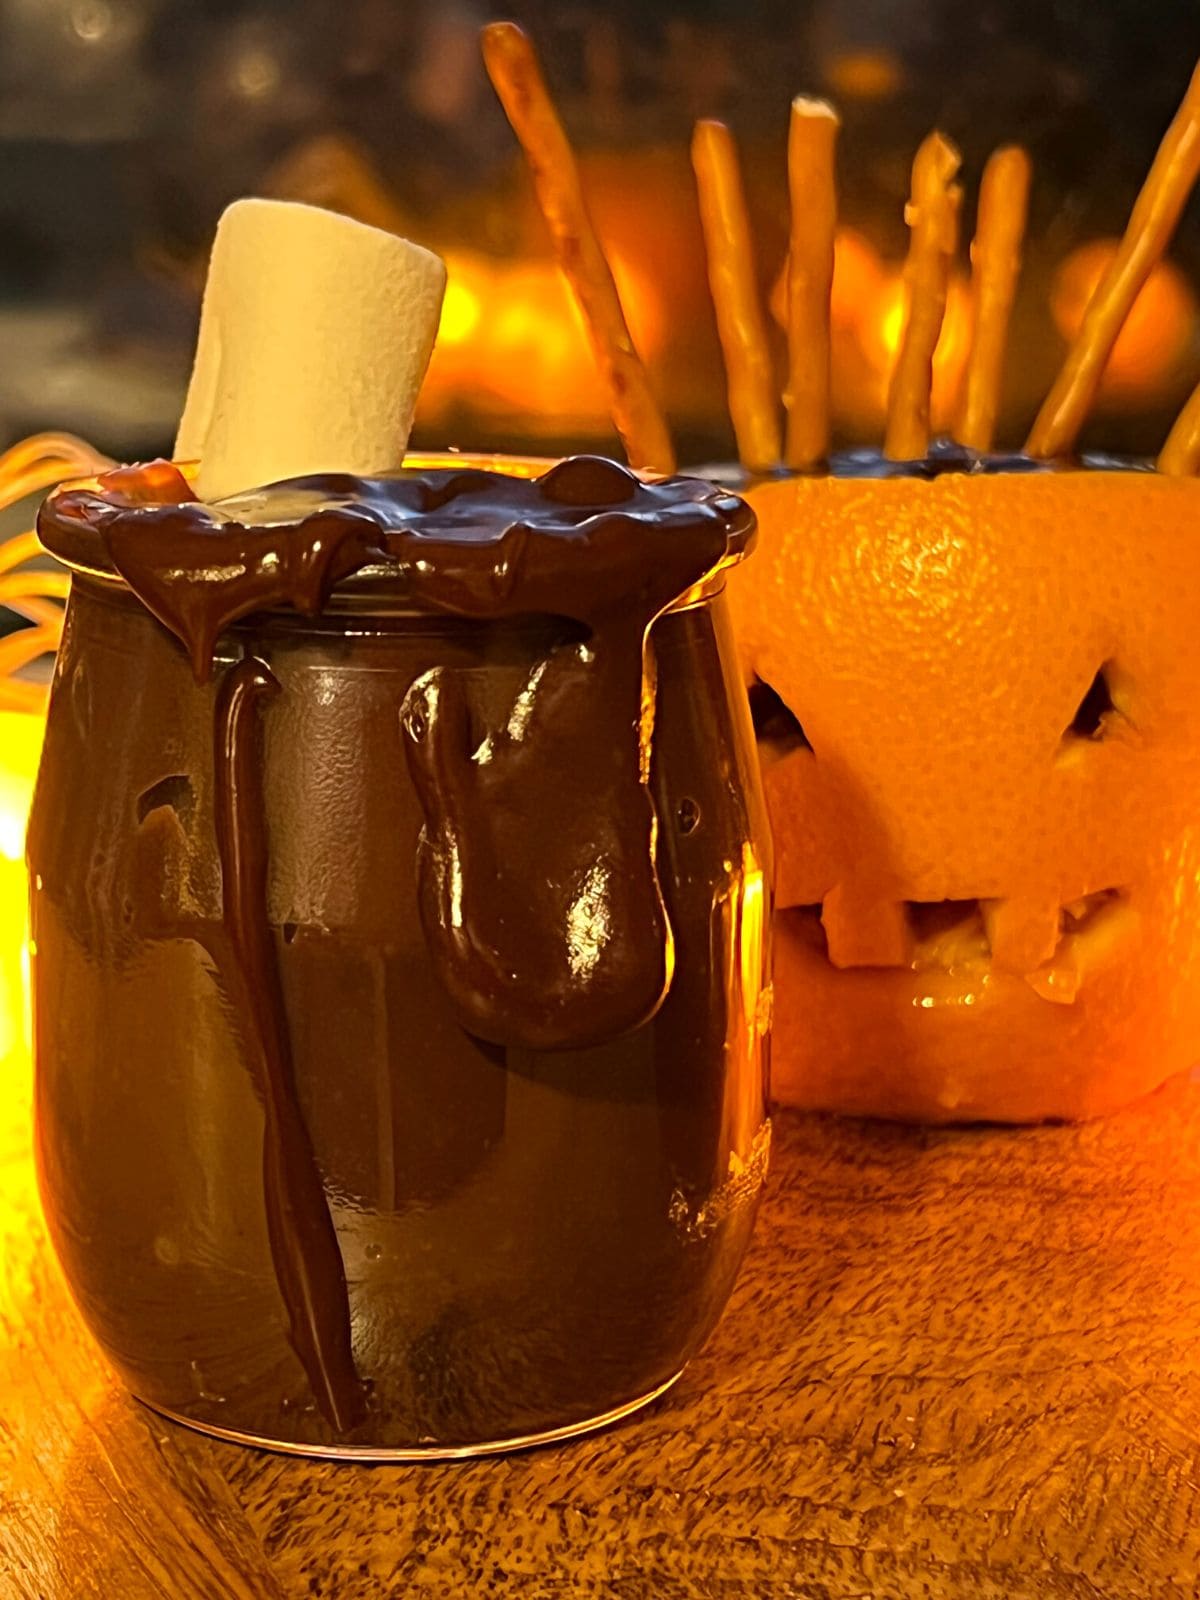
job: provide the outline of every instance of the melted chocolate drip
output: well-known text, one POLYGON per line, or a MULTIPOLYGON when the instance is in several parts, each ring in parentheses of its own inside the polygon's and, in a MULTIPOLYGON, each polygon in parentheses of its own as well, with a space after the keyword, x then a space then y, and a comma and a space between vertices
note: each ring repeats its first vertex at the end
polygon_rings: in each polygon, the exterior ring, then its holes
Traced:
MULTIPOLYGON (((945 437, 934 441, 925 457, 912 460, 892 460, 875 447, 858 447, 836 452, 810 476, 880 480, 915 477, 930 480, 947 475, 985 476, 1009 474, 1036 474, 1083 470, 1155 472, 1154 461, 1090 451, 1073 457, 1049 459, 1034 458, 1019 452, 978 452, 945 437)), ((739 493, 756 479, 738 464, 720 465, 705 470, 705 476, 739 493)), ((795 477, 792 470, 781 468, 764 476, 795 477)))
POLYGON ((651 626, 656 617, 749 545, 754 517, 742 503, 697 479, 645 483, 611 461, 580 456, 561 462, 536 480, 464 467, 361 480, 334 474, 301 479, 207 507, 190 500, 186 480, 166 464, 108 475, 98 488, 60 492, 41 519, 47 543, 70 546, 82 527, 97 534, 111 565, 188 650, 198 680, 209 675, 217 639, 239 618, 274 605, 317 613, 334 594, 483 621, 537 614, 567 619, 581 633, 536 662, 503 721, 487 724, 469 672, 437 668, 413 685, 402 711, 402 737, 425 817, 418 864, 422 921, 436 968, 465 1028, 494 1043, 540 1049, 588 1045, 623 1034, 652 1016, 669 985, 674 949, 655 867, 656 821, 647 788, 653 708, 651 626))
POLYGON ((829 474, 839 477, 885 479, 895 477, 918 477, 930 479, 949 474, 972 475, 1036 474, 1083 470, 1129 471, 1154 471, 1154 465, 1151 461, 1091 452, 1076 456, 1052 459, 1034 458, 1019 452, 982 452, 970 449, 949 438, 932 441, 926 457, 910 461, 891 460, 875 449, 859 448, 836 453, 829 462, 829 474))
POLYGON ((364 1413, 364 1399, 352 1356, 349 1302, 343 1263, 308 1134, 295 1094, 288 1027, 274 945, 265 914, 268 846, 260 772, 258 714, 261 703, 279 693, 279 685, 264 662, 248 657, 229 669, 220 684, 215 721, 215 799, 217 842, 222 871, 224 918, 235 957, 246 1055, 264 1107, 263 1183, 269 1239, 276 1276, 288 1312, 290 1340, 304 1368, 323 1416, 343 1433, 358 1424, 364 1413))
POLYGON ((480 469, 442 469, 374 478, 327 474, 298 479, 207 506, 193 500, 186 479, 166 462, 109 473, 93 488, 63 490, 46 502, 38 526, 48 547, 79 564, 99 563, 119 573, 150 610, 186 645, 198 680, 209 677, 216 641, 237 619, 284 605, 311 615, 323 609, 335 589, 419 611, 486 619, 534 613, 569 617, 590 626, 617 608, 640 608, 650 618, 714 570, 747 549, 755 522, 747 507, 701 480, 678 478, 647 484, 605 458, 575 456, 533 480, 480 469))
POLYGON ((470 674, 437 667, 412 685, 400 718, 409 768, 426 820, 418 851, 420 913, 426 941, 463 1026, 484 1040, 545 1050, 596 1044, 631 1030, 652 1017, 666 993, 673 962, 673 941, 655 866, 655 815, 641 774, 649 759, 649 728, 640 717, 644 616, 635 611, 591 643, 563 646, 535 666, 507 721, 477 744, 471 731, 470 674))

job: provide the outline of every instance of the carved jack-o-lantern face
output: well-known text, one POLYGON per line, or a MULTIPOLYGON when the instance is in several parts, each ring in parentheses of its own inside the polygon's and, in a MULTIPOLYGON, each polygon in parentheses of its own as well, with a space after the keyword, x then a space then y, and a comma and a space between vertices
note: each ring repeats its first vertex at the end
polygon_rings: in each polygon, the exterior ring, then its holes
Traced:
POLYGON ((876 480, 820 478, 765 482, 749 492, 762 528, 757 556, 730 583, 762 753, 777 854, 775 1090, 785 1102, 906 1118, 1015 1120, 1099 1114, 1200 1059, 1200 490, 1193 482, 1128 471, 876 480))

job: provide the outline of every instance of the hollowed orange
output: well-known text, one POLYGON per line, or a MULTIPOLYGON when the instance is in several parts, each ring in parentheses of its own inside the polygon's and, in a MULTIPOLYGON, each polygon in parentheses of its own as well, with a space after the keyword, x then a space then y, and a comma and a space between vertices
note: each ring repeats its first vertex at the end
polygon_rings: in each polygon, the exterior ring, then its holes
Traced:
POLYGON ((877 480, 814 478, 764 482, 748 492, 762 525, 758 555, 730 580, 743 657, 757 704, 777 859, 775 1093, 785 1103, 930 1121, 1094 1116, 1146 1091, 1200 1058, 1200 485, 1135 471, 877 480))

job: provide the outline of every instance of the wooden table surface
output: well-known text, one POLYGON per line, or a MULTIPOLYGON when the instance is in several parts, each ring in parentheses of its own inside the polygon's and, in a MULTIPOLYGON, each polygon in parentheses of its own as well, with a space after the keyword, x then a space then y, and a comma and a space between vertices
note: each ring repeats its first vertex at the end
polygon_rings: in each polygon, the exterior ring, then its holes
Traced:
POLYGON ((0 1588, 4 1600, 253 1600, 476 1596, 847 1600, 851 1597, 960 1597, 964 1600, 1135 1600, 1200 1593, 1200 1079, 1179 1081, 1121 1116, 1077 1129, 926 1131, 780 1116, 766 1210, 732 1307, 707 1350, 668 1399, 622 1428, 566 1447, 459 1465, 367 1468, 304 1462, 205 1440, 150 1416, 122 1393, 84 1333, 44 1242, 22 1137, 0 1141, 0 1588))

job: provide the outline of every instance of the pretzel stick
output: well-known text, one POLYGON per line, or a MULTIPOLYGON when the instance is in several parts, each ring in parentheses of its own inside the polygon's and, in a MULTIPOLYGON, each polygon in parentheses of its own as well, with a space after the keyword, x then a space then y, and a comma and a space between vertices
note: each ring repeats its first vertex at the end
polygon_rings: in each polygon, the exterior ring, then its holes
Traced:
POLYGON ((52 572, 31 570, 8 574, 0 578, 0 606, 6 606, 14 602, 30 597, 55 598, 65 601, 68 597, 70 585, 70 575, 63 570, 52 572))
POLYGON ((1157 460, 1157 469, 1164 474, 1180 476, 1195 475, 1200 468, 1200 386, 1198 386, 1184 406, 1172 427, 1157 460))
POLYGON ((1119 248, 1091 298, 1062 367, 1038 415, 1026 445, 1027 454, 1041 458, 1065 455, 1073 449, 1113 348, 1136 297, 1165 250, 1200 171, 1200 70, 1197 66, 1180 107, 1159 148, 1133 209, 1119 248))
POLYGON ((28 712, 43 712, 46 707, 48 690, 45 685, 13 678, 0 678, 0 710, 28 712))
POLYGON ((789 372, 786 400, 787 409, 786 464, 793 468, 811 468, 826 459, 830 440, 830 307, 837 209, 835 174, 835 149, 840 122, 834 109, 825 101, 798 97, 792 101, 789 130, 788 159, 791 220, 787 283, 789 372))
MULTIPOLYGON (((65 571, 17 570, 41 554, 41 546, 33 530, 12 537, 0 547, 0 609, 7 608, 32 624, 0 642, 0 708, 28 710, 44 708, 46 688, 13 678, 12 674, 57 648, 62 632, 63 613, 56 601, 66 600, 70 581, 65 571)), ((48 432, 28 437, 0 453, 0 510, 12 506, 26 496, 70 478, 95 472, 112 463, 75 435, 48 432)))
POLYGON ((0 509, 10 506, 29 495, 71 478, 94 473, 112 462, 72 434, 43 433, 25 438, 0 454, 0 509))
POLYGON ((24 629, 3 639, 0 643, 0 679, 6 678, 28 666, 45 654, 52 653, 57 649, 61 634, 61 625, 40 625, 24 629))
POLYGON ((675 469, 675 456, 669 433, 630 335, 612 274, 591 222, 583 195, 575 156, 549 94, 532 44, 516 23, 498 21, 482 28, 481 42, 487 72, 530 165, 539 204, 552 237, 558 261, 579 305, 594 355, 607 388, 614 421, 632 467, 666 475, 675 469))
POLYGON ((716 120, 700 120, 695 127, 691 155, 696 178, 710 284, 727 376, 728 403, 741 462, 752 471, 764 471, 778 464, 782 449, 772 362, 757 284, 752 237, 734 139, 728 127, 716 120))
POLYGON ((1031 166, 1027 152, 1012 145, 995 151, 986 165, 981 184, 975 237, 971 247, 973 328, 958 435, 962 444, 982 452, 992 448, 999 403, 1009 322, 1021 265, 1021 249, 1026 225, 1031 166))
POLYGON ((13 472, 21 472, 32 466, 60 460, 74 474, 83 475, 110 464, 109 458, 96 451, 83 440, 72 434, 47 432, 26 437, 0 454, 0 476, 13 472))
POLYGON ((0 506, 7 507, 28 496, 73 478, 90 476, 100 469, 96 466, 81 468, 79 464, 59 459, 52 459, 6 475, 0 475, 0 506))
POLYGON ((60 631, 63 619, 63 608, 52 600, 38 594, 32 594, 20 598, 10 599, 4 602, 10 610, 25 619, 28 623, 48 626, 60 631))
POLYGON ((12 537, 0 543, 0 574, 10 571, 24 563, 43 554, 43 548, 35 532, 31 530, 12 537))
POLYGON ((912 197, 904 215, 912 233, 904 274, 907 291, 907 315, 899 353, 890 384, 884 454, 890 459, 911 460, 925 456, 929 443, 933 358, 943 323, 951 261, 957 249, 961 189, 954 181, 961 159, 956 148, 937 131, 926 137, 915 156, 912 172, 912 197))

